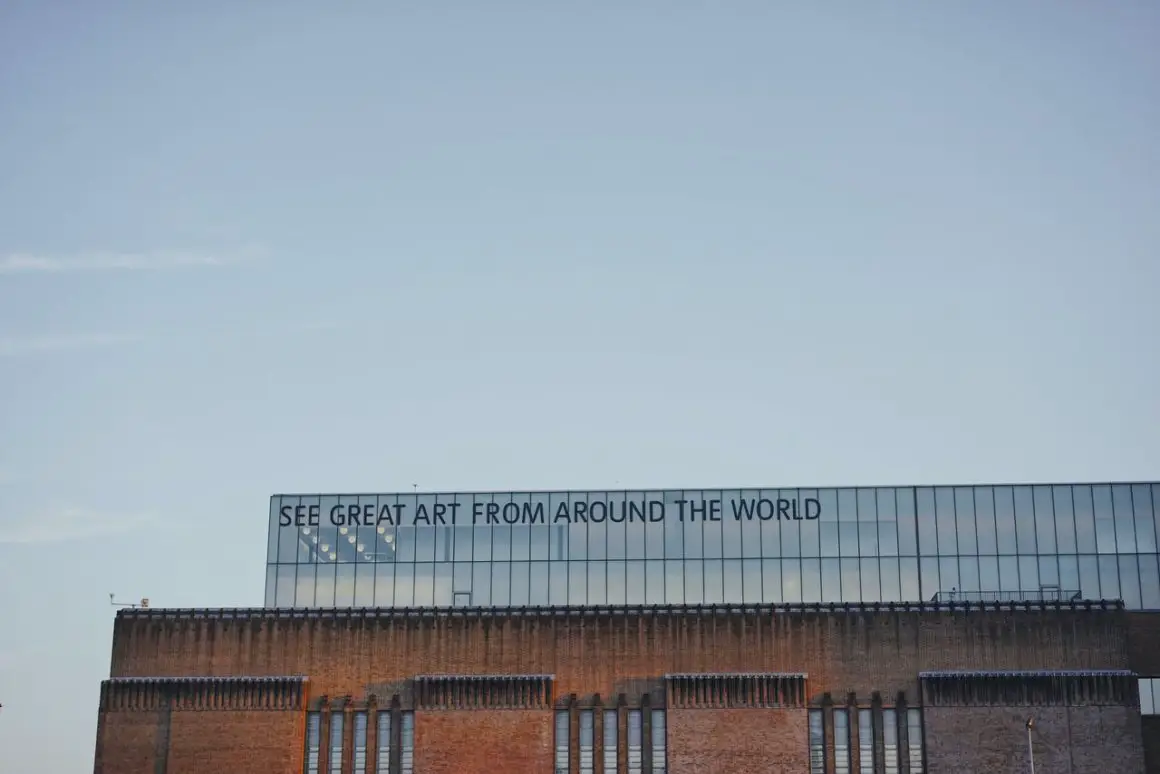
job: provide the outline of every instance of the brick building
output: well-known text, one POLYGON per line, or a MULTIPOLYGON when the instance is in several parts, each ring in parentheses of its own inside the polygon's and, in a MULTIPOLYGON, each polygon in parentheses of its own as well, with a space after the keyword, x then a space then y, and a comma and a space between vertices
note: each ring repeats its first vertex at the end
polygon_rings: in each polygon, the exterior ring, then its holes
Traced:
POLYGON ((1029 771, 1050 772, 1159 772, 1160 613, 1153 484, 843 490, 772 490, 320 496, 280 496, 273 498, 266 607, 246 609, 122 610, 115 620, 111 675, 101 686, 95 767, 96 774, 171 774, 220 769, 314 774, 476 772, 675 772, 801 772, 805 774, 898 774, 1029 771))

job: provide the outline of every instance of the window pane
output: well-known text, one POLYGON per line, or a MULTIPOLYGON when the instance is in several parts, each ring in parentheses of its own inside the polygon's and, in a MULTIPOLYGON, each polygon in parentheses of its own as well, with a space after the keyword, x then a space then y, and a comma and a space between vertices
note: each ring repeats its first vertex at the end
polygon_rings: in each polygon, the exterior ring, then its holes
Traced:
POLYGON ((848 709, 835 709, 833 713, 835 761, 835 774, 850 774, 850 730, 848 709))
POLYGON ((618 737, 618 714, 616 710, 606 710, 604 714, 603 733, 603 751, 604 771, 608 774, 612 774, 617 771, 618 759, 617 749, 618 737))
POLYGON ((1146 610, 1155 610, 1160 609, 1160 572, 1158 572, 1158 561, 1156 555, 1143 555, 1139 557, 1141 588, 1141 607, 1146 610))
POLYGON ((355 772, 365 772, 366 768, 367 754, 367 713, 365 711, 355 713, 354 718, 355 722, 354 735, 353 765, 355 772))
POLYGON ((1141 609, 1140 573, 1136 555, 1120 555, 1119 559, 1120 575, 1119 573, 1121 596, 1126 607, 1130 609, 1141 609))
POLYGON ((389 711, 383 710, 377 713, 377 733, 376 774, 388 774, 390 765, 391 729, 391 717, 389 711))
POLYGON ((919 488, 916 493, 916 514, 918 534, 919 554, 930 556, 938 555, 938 535, 935 512, 935 501, 934 490, 927 488, 919 488))
MULTIPOLYGON (((802 601, 807 603, 822 602, 821 578, 821 567, 819 559, 802 559, 801 563, 802 581, 802 601)), ((850 560, 856 563, 858 560, 850 560)))
POLYGON ((920 592, 918 562, 917 558, 901 558, 899 562, 900 581, 903 601, 922 601, 922 596, 920 592))
POLYGON ((414 770, 413 760, 414 756, 414 713, 410 711, 403 713, 401 719, 401 765, 400 767, 402 774, 413 774, 414 770))
POLYGON ((1036 553, 1036 530, 1034 506, 1031 488, 1023 486, 1013 488, 1016 535, 1016 542, 1018 553, 1032 555, 1036 553))
POLYGON ((1115 522, 1112 504, 1111 487, 1107 486, 1096 486, 1092 488, 1093 500, 1093 509, 1095 518, 1096 540, 1097 552, 1101 554, 1112 554, 1116 552, 1116 537, 1115 522))
POLYGON ((1100 555, 1099 560, 1099 571, 1101 598, 1105 600, 1116 600, 1122 597, 1119 585, 1118 564, 1116 556, 1100 555))
POLYGON ((809 728, 809 748, 810 770, 811 774, 824 774, 825 768, 825 743, 823 710, 811 709, 808 716, 809 728))
POLYGON ((880 567, 881 589, 881 597, 883 602, 896 602, 903 601, 899 572, 899 559, 886 558, 881 560, 880 567))
POLYGON ((557 711, 555 721, 555 768, 556 774, 568 774, 569 766, 569 713, 565 711, 557 711))
POLYGON ((1079 556, 1079 566, 1080 588, 1082 598, 1089 600, 1099 600, 1104 598, 1101 593, 1099 578, 1098 558, 1094 556, 1079 556))
POLYGON ((333 712, 330 717, 329 758, 329 769, 332 774, 342 774, 343 735, 343 725, 344 717, 342 712, 333 712))
POLYGON ((958 550, 960 554, 976 554, 978 549, 977 544, 977 530, 975 520, 975 512, 972 488, 956 488, 954 493, 955 505, 955 515, 957 530, 958 550))
POLYGON ((998 554, 1015 554, 1017 550, 1015 517, 1013 497, 1013 490, 1009 487, 997 487, 993 489, 998 549, 998 554))
POLYGON ((1035 486, 1033 490, 1033 507, 1035 516, 1036 540, 1037 552, 1043 554, 1056 553, 1056 530, 1054 518, 1054 509, 1052 492, 1049 486, 1035 486))
POLYGON ((1139 681, 1139 687, 1141 714, 1145 716, 1156 714, 1156 710, 1153 693, 1153 684, 1157 681, 1142 677, 1139 681))
POLYGON ((627 749, 628 769, 631 774, 641 774, 643 757, 642 752, 642 721, 641 710, 628 710, 627 749))
POLYGON ((979 553, 985 555, 998 553, 998 545, 996 532, 993 491, 988 487, 979 487, 974 490, 974 501, 979 553))
POLYGON ((1141 553, 1153 553, 1157 551, 1157 540, 1155 532, 1155 523, 1149 489, 1148 485, 1133 485, 1131 491, 1135 526, 1137 551, 1141 553))
POLYGON ((666 770, 666 719, 664 710, 653 710, 651 714, 651 736, 652 758, 651 765, 654 774, 663 774, 666 770))
POLYGON ((899 554, 905 556, 917 556, 917 528, 915 518, 914 488, 895 489, 895 502, 897 510, 898 526, 899 554))
POLYGON ((1124 554, 1136 552, 1135 527, 1130 486, 1124 485, 1112 486, 1113 514, 1118 552, 1124 554))
POLYGON ((1076 545, 1075 522, 1072 501, 1071 488, 1067 486, 1055 486, 1052 491, 1053 505, 1055 515, 1057 550, 1061 553, 1076 553, 1076 545))
POLYGON ((780 559, 763 559, 762 564, 762 589, 763 601, 767 603, 776 603, 782 601, 781 584, 781 574, 780 559))
POLYGON ((924 770, 923 737, 923 727, 921 709, 911 709, 907 711, 908 724, 907 732, 908 752, 911 774, 923 774, 924 770))
POLYGON ((318 774, 319 770, 321 731, 321 715, 317 712, 311 712, 307 714, 306 749, 306 774, 318 774))
POLYGON ((594 710, 582 710, 580 714, 579 745, 579 767, 581 774, 591 774, 594 770, 594 710))
POLYGON ((705 560, 704 565, 704 602, 709 603, 720 603, 724 601, 723 575, 723 562, 719 560, 705 560))
POLYGON ((883 713, 884 770, 886 774, 899 774, 898 737, 898 723, 896 710, 884 708, 883 713))
POLYGON ((860 774, 874 774, 873 747, 873 725, 871 709, 860 709, 859 714, 858 730, 859 738, 859 766, 860 774))

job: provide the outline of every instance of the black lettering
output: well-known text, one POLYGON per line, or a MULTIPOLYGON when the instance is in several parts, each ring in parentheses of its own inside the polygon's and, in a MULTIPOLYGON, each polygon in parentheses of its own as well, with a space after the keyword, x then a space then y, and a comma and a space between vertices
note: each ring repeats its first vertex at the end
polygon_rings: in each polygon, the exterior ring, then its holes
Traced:
POLYGON ((294 508, 295 518, 294 522, 297 527, 302 527, 306 526, 307 506, 300 504, 294 508))
POLYGON ((523 503, 523 521, 528 524, 545 523, 545 515, 543 502, 535 503, 523 503))
POLYGON ((610 506, 609 521, 616 523, 623 523, 627 517, 629 505, 627 501, 619 501, 619 508, 617 507, 618 503, 612 500, 610 506))
POLYGON ((646 521, 644 502, 634 501, 627 502, 629 512, 628 513, 627 521, 630 523, 637 519, 642 522, 646 521))
POLYGON ((494 502, 488 502, 486 505, 486 517, 487 515, 486 524, 499 524, 498 513, 499 515, 500 508, 499 504, 494 502))
POLYGON ((803 520, 799 512, 798 503, 798 499, 794 498, 792 501, 792 506, 793 520, 803 520))
POLYGON ((805 518, 808 520, 816 520, 820 517, 821 509, 820 501, 815 498, 806 498, 805 503, 805 518))
POLYGON ((420 502, 417 507, 416 513, 413 522, 416 526, 421 522, 429 526, 431 523, 426 503, 420 502))
POLYGON ((771 520, 775 517, 776 509, 772 500, 766 498, 762 498, 757 501, 757 513, 760 520, 771 520))
POLYGON ((607 520, 608 514, 608 505, 603 501, 593 501, 589 506, 589 517, 593 523, 602 523, 607 520))
POLYGON ((777 501, 778 521, 784 520, 790 520, 789 509, 790 505, 788 500, 780 497, 777 501))
POLYGON ((315 503, 308 506, 308 526, 315 527, 319 526, 320 516, 320 504, 315 503))
POLYGON ((683 499, 678 499, 673 502, 678 506, 678 511, 679 521, 684 522, 685 520, 685 506, 688 501, 683 499))
POLYGON ((752 521, 755 514, 754 500, 739 499, 731 500, 733 514, 736 521, 740 521, 743 517, 747 520, 752 521))
POLYGON ((449 503, 448 506, 451 510, 451 524, 457 524, 457 510, 462 503, 457 502, 449 503))
POLYGON ((483 517, 483 504, 480 500, 473 503, 472 522, 474 524, 478 524, 481 517, 483 517))
POLYGON ((398 503, 395 507, 395 511, 397 518, 398 526, 403 526, 404 520, 404 513, 407 506, 405 503, 398 503))
POLYGON ((702 521, 704 521, 707 509, 707 502, 703 499, 696 501, 689 501, 690 513, 690 521, 696 521, 699 512, 702 521))
POLYGON ((432 514, 435 524, 447 524, 445 516, 449 504, 439 503, 434 503, 432 510, 432 514))
POLYGON ((709 501, 709 520, 714 521, 722 521, 722 501, 719 499, 713 499, 709 501))
POLYGON ((585 502, 581 501, 573 504, 573 523, 587 522, 587 512, 588 504, 585 502))
POLYGON ((385 503, 380 507, 376 522, 376 526, 385 523, 395 526, 395 518, 390 509, 390 505, 385 503))
POLYGON ((510 525, 518 524, 520 518, 521 509, 518 503, 509 502, 503 504, 501 510, 503 521, 510 525))
POLYGON ((568 507, 568 503, 566 502, 561 502, 554 517, 554 523, 562 520, 567 523, 570 522, 570 519, 568 507))
POLYGON ((346 522, 346 518, 344 506, 341 504, 337 504, 330 509, 329 516, 330 523, 334 526, 345 526, 346 522))
POLYGON ((653 500, 649 502, 649 522, 657 523, 664 520, 665 516, 665 506, 662 500, 653 500))
POLYGON ((293 522, 292 515, 292 506, 286 505, 281 505, 279 512, 279 526, 282 527, 290 526, 293 522))

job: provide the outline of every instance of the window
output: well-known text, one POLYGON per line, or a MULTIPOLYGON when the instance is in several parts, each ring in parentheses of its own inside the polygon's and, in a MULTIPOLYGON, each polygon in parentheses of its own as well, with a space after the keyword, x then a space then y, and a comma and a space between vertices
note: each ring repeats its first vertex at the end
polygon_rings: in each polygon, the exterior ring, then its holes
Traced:
POLYGON ((580 712, 579 755, 579 769, 582 774, 591 774, 594 770, 594 712, 590 710, 585 710, 580 712))
POLYGON ((898 737, 898 725, 896 709, 884 709, 883 715, 884 763, 885 774, 899 774, 898 737))
POLYGON ((1141 678, 1139 681, 1139 687, 1141 714, 1145 716, 1154 715, 1160 715, 1160 678, 1141 678))
POLYGON ((306 757, 305 774, 318 774, 319 770, 321 717, 319 712, 309 712, 307 716, 306 739, 306 757))
POLYGON ((377 714, 377 741, 376 774, 389 774, 391 747, 391 714, 386 711, 382 711, 377 714))
POLYGON ((642 774, 642 718, 640 710, 630 710, 628 714, 628 768, 629 774, 642 774))
POLYGON ((666 718, 664 710, 653 710, 651 714, 651 741, 652 755, 651 766, 653 774, 664 774, 667 770, 666 741, 666 718))
POLYGON ((569 734, 570 728, 568 711, 557 711, 555 721, 555 774, 568 774, 569 768, 569 734))
POLYGON ((414 713, 409 711, 403 713, 401 719, 401 774, 413 774, 414 770, 414 713))
POLYGON ((342 711, 331 713, 328 768, 331 774, 342 774, 343 740, 344 719, 342 711))
POLYGON ((604 771, 608 774, 613 774, 617 771, 618 763, 617 747, 618 737, 618 714, 616 710, 605 710, 604 715, 603 749, 604 771))
POLYGON ((810 774, 825 774, 825 744, 823 711, 819 709, 811 709, 809 713, 809 746, 810 774))
POLYGON ((355 713, 354 718, 354 739, 353 762, 354 771, 361 773, 366 771, 367 751, 367 713, 363 711, 355 713))
POLYGON ((907 736, 910 767, 910 774, 923 774, 924 770, 923 762, 924 758, 923 749, 923 728, 921 710, 917 709, 909 709, 907 715, 908 732, 907 736))
POLYGON ((835 774, 850 774, 850 737, 849 712, 845 709, 835 709, 833 714, 835 761, 835 774))
POLYGON ((859 714, 858 728, 859 744, 859 774, 874 774, 873 743, 874 739, 872 713, 870 709, 860 709, 859 714))

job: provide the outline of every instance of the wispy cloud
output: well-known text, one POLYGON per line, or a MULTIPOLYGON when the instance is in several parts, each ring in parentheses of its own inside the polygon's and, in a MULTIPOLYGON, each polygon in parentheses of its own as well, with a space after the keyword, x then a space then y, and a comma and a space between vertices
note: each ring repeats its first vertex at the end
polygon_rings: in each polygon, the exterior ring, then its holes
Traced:
POLYGON ((81 508, 67 507, 50 513, 31 514, 26 518, 16 517, 12 523, 0 524, 0 544, 32 544, 61 542, 98 537, 141 529, 165 527, 167 523, 154 514, 145 512, 97 512, 81 508))
POLYGON ((0 336, 0 357, 75 350, 84 350, 112 346, 142 340, 142 336, 135 334, 113 333, 67 333, 63 334, 47 334, 20 336, 0 336))
POLYGON ((94 252, 68 256, 60 256, 30 253, 10 253, 0 258, 0 275, 27 274, 68 274, 82 272, 122 272, 224 267, 256 259, 264 255, 264 251, 257 247, 247 247, 239 249, 220 251, 165 250, 140 252, 94 252))

